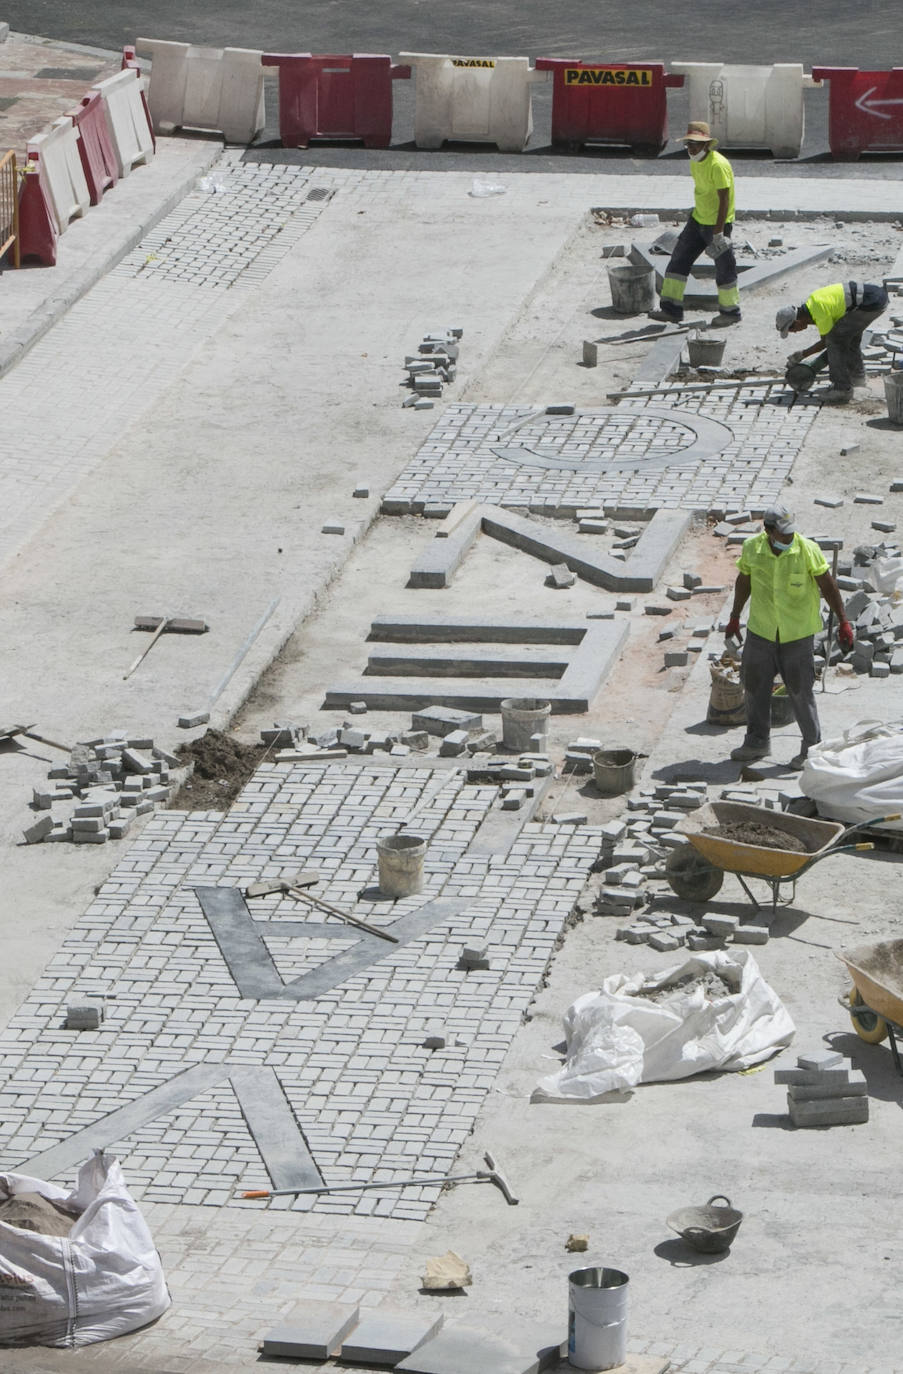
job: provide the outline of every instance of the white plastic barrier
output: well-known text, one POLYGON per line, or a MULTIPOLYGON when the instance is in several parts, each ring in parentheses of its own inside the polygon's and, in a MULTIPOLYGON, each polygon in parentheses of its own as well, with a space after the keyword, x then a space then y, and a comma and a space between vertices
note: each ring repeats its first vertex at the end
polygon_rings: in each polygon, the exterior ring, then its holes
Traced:
POLYGON ((121 178, 127 176, 133 167, 147 164, 154 155, 153 135, 142 96, 143 80, 135 68, 120 71, 91 89, 100 93, 103 99, 111 138, 121 178))
POLYGON ((90 205, 90 194, 78 149, 79 134, 70 118, 62 117, 55 121, 48 132, 33 136, 27 143, 27 155, 36 157, 41 173, 41 182, 59 233, 64 232, 72 219, 84 215, 90 205))
POLYGON ((804 137, 803 89, 819 85, 800 65, 791 63, 768 66, 727 65, 718 63, 674 62, 670 64, 672 73, 685 75, 685 89, 689 94, 689 119, 707 121, 720 147, 769 148, 775 157, 797 157, 804 137))
POLYGON ((459 57, 437 54, 401 53, 398 60, 415 68, 416 85, 414 138, 417 148, 438 149, 447 140, 495 143, 501 151, 523 151, 532 131, 532 83, 548 81, 552 73, 532 70, 527 57, 459 57))
POLYGON ((237 48, 210 48, 169 41, 139 38, 135 50, 151 59, 148 100, 153 127, 158 134, 170 127, 188 127, 222 132, 226 143, 249 144, 265 125, 264 90, 265 72, 261 65, 262 51, 237 48))

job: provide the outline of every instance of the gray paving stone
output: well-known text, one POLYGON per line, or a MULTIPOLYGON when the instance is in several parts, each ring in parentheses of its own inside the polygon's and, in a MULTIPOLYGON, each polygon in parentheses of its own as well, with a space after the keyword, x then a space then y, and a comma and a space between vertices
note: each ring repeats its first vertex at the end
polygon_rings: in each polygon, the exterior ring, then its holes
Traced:
POLYGON ((395 1365, 440 1331, 444 1320, 443 1314, 429 1316, 379 1308, 374 1311, 364 1313, 353 1333, 342 1342, 341 1357, 344 1361, 380 1365, 395 1365))
POLYGON ((327 1359, 340 1348, 344 1340, 355 1327, 359 1318, 359 1307, 310 1300, 296 1305, 289 1320, 272 1329, 263 1339, 260 1352, 266 1356, 299 1359, 327 1359))
POLYGON ((560 1355, 560 1345, 550 1345, 535 1351, 494 1337, 483 1331, 460 1326, 446 1328, 396 1365, 396 1369, 407 1374, 474 1374, 478 1371, 490 1371, 494 1374, 536 1374, 558 1362, 560 1355))

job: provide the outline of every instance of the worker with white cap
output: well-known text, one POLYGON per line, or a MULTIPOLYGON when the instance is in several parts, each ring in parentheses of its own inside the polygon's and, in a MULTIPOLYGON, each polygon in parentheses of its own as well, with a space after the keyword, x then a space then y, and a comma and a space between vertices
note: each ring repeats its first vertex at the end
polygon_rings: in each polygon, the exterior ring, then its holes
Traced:
POLYGON ((740 667, 746 707, 746 734, 743 744, 731 752, 731 759, 742 761, 761 759, 770 753, 771 709, 775 678, 781 676, 802 736, 802 747, 789 766, 801 769, 811 746, 821 739, 815 696, 814 635, 822 630, 820 599, 822 595, 838 620, 838 639, 842 649, 852 649, 855 634, 845 615, 842 598, 818 544, 798 534, 793 516, 784 505, 775 505, 764 512, 762 533, 744 540, 738 565, 731 615, 726 628, 726 637, 741 640, 739 616, 748 599, 751 607, 740 667))
POLYGON ((736 262, 731 243, 731 235, 735 211, 733 170, 729 161, 714 150, 717 140, 713 138, 708 124, 702 121, 692 121, 681 141, 685 142, 690 160, 695 193, 693 210, 676 243, 664 275, 658 311, 649 312, 652 319, 679 324, 683 317, 683 301, 688 277, 694 264, 703 252, 714 260, 719 312, 710 323, 719 327, 737 324, 741 318, 736 262))
POLYGON ((852 399, 854 387, 866 385, 861 343, 864 331, 888 306, 888 292, 882 284, 849 281, 816 289, 800 306, 784 305, 776 312, 775 325, 782 339, 815 325, 820 337, 817 342, 790 355, 787 364, 797 363, 810 356, 826 350, 831 388, 814 393, 815 398, 831 404, 846 404, 852 399))

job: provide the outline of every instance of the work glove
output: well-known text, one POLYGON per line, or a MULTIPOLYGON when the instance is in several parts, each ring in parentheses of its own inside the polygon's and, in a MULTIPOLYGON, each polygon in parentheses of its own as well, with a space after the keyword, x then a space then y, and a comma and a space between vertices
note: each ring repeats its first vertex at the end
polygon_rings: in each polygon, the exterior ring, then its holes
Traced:
POLYGON ((727 622, 725 633, 725 638, 730 639, 741 640, 741 632, 739 616, 733 614, 727 622))
POLYGON ((803 361, 805 350, 796 350, 788 356, 787 363, 789 366, 803 361))
POLYGON ((716 259, 729 250, 731 246, 730 241, 724 233, 714 233, 711 242, 707 244, 704 251, 711 259, 716 259))
POLYGON ((854 631, 852 625, 846 620, 842 620, 839 625, 838 632, 838 640, 842 648, 847 651, 853 649, 854 645, 854 631))

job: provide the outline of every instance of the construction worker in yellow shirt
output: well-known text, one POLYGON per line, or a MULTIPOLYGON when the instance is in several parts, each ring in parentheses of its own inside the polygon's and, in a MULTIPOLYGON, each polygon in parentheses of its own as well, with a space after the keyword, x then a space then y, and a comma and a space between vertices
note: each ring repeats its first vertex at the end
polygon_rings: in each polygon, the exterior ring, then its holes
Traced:
POLYGON ((723 327, 738 323, 741 318, 736 262, 730 239, 734 218, 734 176, 729 161, 714 150, 716 142, 707 123, 697 120, 689 123, 687 133, 680 141, 685 142, 690 159, 695 192, 694 208, 676 243, 664 275, 658 311, 649 312, 652 319, 678 324, 683 318, 683 300, 691 268, 703 252, 714 260, 719 312, 711 322, 714 326, 723 327))
POLYGON ((775 677, 781 676, 802 736, 802 746, 788 766, 802 769, 810 748, 821 739, 815 695, 814 636, 822 631, 820 603, 823 596, 837 619, 839 645, 845 651, 853 648, 854 632, 846 617, 843 601, 819 545, 799 534, 792 515, 784 505, 775 505, 764 512, 762 532, 743 541, 730 618, 725 629, 728 639, 741 640, 740 615, 748 600, 750 609, 741 666, 746 709, 746 737, 730 754, 734 761, 752 761, 770 754, 771 708, 775 677))
POLYGON ((861 342, 864 331, 888 307, 888 293, 883 284, 849 281, 816 289, 799 307, 785 305, 776 314, 775 325, 782 338, 812 326, 816 327, 820 336, 817 342, 790 355, 787 364, 797 363, 814 354, 826 351, 831 388, 813 393, 815 399, 834 404, 847 404, 852 398, 854 388, 866 384, 861 342))

